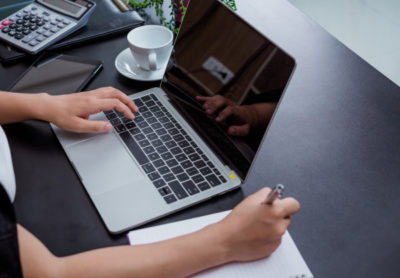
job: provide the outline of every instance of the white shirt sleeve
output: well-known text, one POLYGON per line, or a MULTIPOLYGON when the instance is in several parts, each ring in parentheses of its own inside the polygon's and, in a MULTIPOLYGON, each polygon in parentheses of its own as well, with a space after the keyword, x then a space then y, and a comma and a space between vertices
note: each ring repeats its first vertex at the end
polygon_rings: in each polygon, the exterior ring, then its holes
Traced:
POLYGON ((13 167, 10 150, 7 138, 3 130, 0 125, 0 182, 4 187, 12 203, 14 201, 16 192, 16 186, 14 172, 13 167))

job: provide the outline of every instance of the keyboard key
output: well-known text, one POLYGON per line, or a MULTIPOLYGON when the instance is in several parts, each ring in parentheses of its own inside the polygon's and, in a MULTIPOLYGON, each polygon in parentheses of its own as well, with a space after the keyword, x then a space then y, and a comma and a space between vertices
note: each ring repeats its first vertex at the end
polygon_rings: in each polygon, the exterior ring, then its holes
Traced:
POLYGON ((192 181, 187 181, 182 183, 183 186, 190 195, 192 195, 196 194, 200 192, 199 190, 192 181))
POLYGON ((122 124, 120 124, 114 127, 114 129, 119 133, 126 131, 126 127, 122 124))
POLYGON ((143 129, 143 133, 148 134, 152 133, 154 131, 149 127, 143 129))
POLYGON ((172 168, 171 167, 171 171, 175 174, 179 174, 184 172, 183 168, 182 167, 178 165, 179 166, 176 166, 172 168))
MULTIPOLYGON (((171 121, 166 117, 161 117, 160 119, 159 117, 159 122, 163 123, 167 123, 171 121)), ((157 111, 156 113, 158 113, 157 111)), ((160 113, 162 113, 161 111, 160 113)))
POLYGON ((134 135, 141 134, 140 129, 136 127, 134 128, 130 130, 129 130, 132 135, 134 135))
POLYGON ((146 147, 150 145, 150 142, 149 141, 145 139, 146 140, 143 140, 138 142, 139 144, 142 148, 146 147))
POLYGON ((215 168, 214 164, 210 161, 208 161, 207 164, 210 168, 215 168))
POLYGON ((138 134, 133 137, 138 141, 145 139, 145 136, 141 133, 138 134))
POLYGON ((183 151, 186 153, 184 154, 190 155, 188 154, 194 153, 194 149, 191 147, 186 147, 188 148, 184 148, 183 151))
POLYGON ((204 181, 204 180, 203 176, 199 175, 195 175, 197 176, 193 176, 192 178, 194 182, 199 183, 204 181))
POLYGON ((182 182, 188 180, 189 178, 189 177, 186 173, 182 173, 182 174, 177 175, 178 180, 182 182))
POLYGON ((177 144, 182 148, 184 148, 189 146, 189 143, 186 141, 181 141, 177 144))
POLYGON ((151 97, 148 95, 144 96, 140 99, 145 102, 150 101, 151 101, 151 97))
POLYGON ((160 158, 159 154, 155 153, 152 153, 148 155, 148 156, 151 161, 156 160, 160 158))
POLYGON ((198 168, 202 168, 206 166, 205 162, 201 160, 199 161, 194 162, 194 165, 198 168))
POLYGON ((175 176, 171 173, 167 174, 166 174, 163 176, 164 180, 168 182, 174 180, 175 178, 175 176))
POLYGON ((200 159, 200 156, 198 154, 194 153, 195 154, 191 154, 190 153, 189 158, 191 161, 195 161, 200 159))
POLYGON ((121 119, 124 124, 130 123, 134 122, 132 120, 123 116, 121 119))
POLYGON ((212 186, 214 187, 220 185, 221 183, 217 177, 213 174, 206 176, 206 179, 211 185, 212 186))
POLYGON ((146 174, 150 173, 154 171, 155 171, 155 169, 151 163, 147 163, 147 164, 142 165, 142 167, 146 174))
POLYGON ((163 160, 159 159, 160 160, 157 160, 153 162, 154 166, 158 168, 164 166, 165 164, 163 160))
POLYGON ((164 113, 162 111, 158 111, 154 113, 154 117, 155 116, 158 118, 160 118, 164 116, 164 113))
POLYGON ((150 110, 154 113, 161 110, 160 109, 158 106, 153 106, 149 108, 151 109, 150 110))
POLYGON ((170 150, 172 154, 177 155, 183 152, 182 151, 179 147, 174 147, 176 148, 173 148, 170 150))
POLYGON ((146 119, 148 123, 153 124, 151 123, 156 123, 157 121, 158 120, 154 117, 151 117, 146 119))
POLYGON ((225 183, 228 181, 222 176, 218 176, 218 178, 223 182, 221 183, 225 183))
POLYGON ((122 132, 124 133, 120 133, 119 135, 123 140, 126 145, 136 159, 140 165, 142 165, 149 162, 148 158, 146 156, 129 133, 130 132, 122 132))
POLYGON ((139 109, 139 113, 140 111, 141 113, 145 112, 149 110, 146 106, 143 106, 139 107, 138 111, 139 109))
POLYGON ((181 185, 176 181, 175 181, 168 183, 168 184, 172 190, 179 199, 182 199, 188 197, 188 195, 181 185))
POLYGON ((119 118, 115 118, 115 119, 110 120, 110 122, 113 126, 117 126, 117 125, 121 124, 121 122, 119 118))
POLYGON ((175 128, 171 128, 173 129, 168 130, 168 132, 170 135, 174 135, 179 134, 179 131, 175 128))
POLYGON ((127 129, 131 129, 136 127, 136 124, 132 122, 126 124, 125 125, 127 129))
POLYGON ((168 152, 161 154, 161 156, 164 160, 168 160, 172 158, 173 158, 172 154, 168 152))
POLYGON ((155 150, 152 146, 148 146, 144 148, 143 147, 143 151, 147 154, 150 154, 155 152, 155 150))
POLYGON ((205 168, 200 169, 200 172, 204 175, 208 175, 208 174, 212 173, 211 169, 207 167, 203 167, 205 168))
POLYGON ((177 146, 177 144, 173 141, 169 141, 165 143, 165 145, 166 147, 171 149, 172 148, 177 146))
POLYGON ((156 180, 160 178, 160 176, 157 172, 153 172, 149 174, 148 175, 148 176, 150 179, 152 181, 156 180))
POLYGON ((148 107, 156 105, 155 104, 155 102, 151 100, 150 101, 146 101, 145 103, 148 107))
POLYGON ((165 142, 173 139, 172 138, 169 134, 164 134, 166 135, 162 135, 160 138, 161 140, 165 142))
POLYGON ((170 129, 174 128, 174 125, 172 123, 168 122, 169 123, 164 124, 164 126, 166 129, 170 129))
POLYGON ((165 197, 164 198, 164 199, 167 203, 168 204, 172 203, 178 200, 176 198, 174 195, 169 195, 165 197))
POLYGON ((193 165, 189 160, 185 160, 187 161, 181 162, 181 165, 184 166, 182 167, 186 169, 192 167, 193 165))
POLYGON ((151 143, 154 147, 158 147, 163 146, 163 144, 161 140, 158 139, 151 142, 151 143))
POLYGON ((175 158, 180 162, 186 160, 187 158, 185 154, 182 153, 175 156, 175 158))
POLYGON ((142 129, 149 127, 150 126, 146 123, 148 122, 143 121, 141 122, 137 122, 137 126, 142 129))
POLYGON ((141 101, 143 100, 137 99, 135 99, 134 102, 135 103, 137 107, 143 106, 145 104, 141 101))
POLYGON ((207 182, 202 182, 197 185, 200 189, 201 190, 203 191, 211 188, 207 182))
POLYGON ((159 191, 162 196, 168 195, 172 193, 169 187, 162 187, 164 188, 160 188, 159 191))
POLYGON ((175 135, 173 137, 173 141, 174 139, 177 143, 178 142, 182 140, 184 140, 184 137, 180 134, 175 135))
POLYGON ((163 179, 159 179, 154 181, 153 180, 153 184, 154 184, 156 188, 159 188, 167 184, 166 183, 163 179))
POLYGON ((166 160, 166 164, 170 167, 174 167, 174 166, 178 165, 178 163, 175 159, 171 159, 167 161, 166 160))
MULTIPOLYGON (((165 146, 161 146, 156 148, 157 152, 161 154, 168 151, 168 150, 165 146)), ((172 155, 171 156, 172 158, 172 155)))
POLYGON ((192 167, 193 168, 190 168, 186 170, 189 175, 192 176, 198 174, 199 172, 196 168, 192 167))
POLYGON ((162 166, 164 167, 160 167, 158 170, 158 172, 162 174, 163 175, 170 172, 170 169, 166 166, 162 166))
POLYGON ((144 118, 149 118, 153 116, 153 114, 149 111, 147 111, 143 113, 142 114, 144 118))
POLYGON ((157 129, 162 128, 161 124, 157 122, 152 124, 151 123, 151 127, 156 130, 157 129))
POLYGON ((136 118, 134 119, 136 123, 139 123, 144 121, 144 118, 139 116, 138 117, 134 117, 136 118))
POLYGON ((159 128, 161 129, 157 129, 156 132, 157 134, 161 136, 162 135, 166 134, 168 132, 163 128, 159 128))
POLYGON ((146 135, 149 140, 152 141, 158 139, 158 137, 155 133, 151 133, 146 135))

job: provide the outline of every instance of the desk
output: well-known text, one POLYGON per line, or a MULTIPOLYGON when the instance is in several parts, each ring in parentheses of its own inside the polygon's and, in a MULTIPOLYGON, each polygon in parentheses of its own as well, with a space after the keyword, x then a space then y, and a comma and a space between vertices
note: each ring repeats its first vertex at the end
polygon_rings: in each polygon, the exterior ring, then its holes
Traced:
MULTIPOLYGON (((286 184, 288 195, 296 197, 302 203, 302 209, 293 221, 290 232, 315 277, 398 277, 400 266, 398 262, 400 251, 400 203, 397 198, 400 194, 400 147, 400 128, 398 122, 400 118, 400 89, 287 2, 280 0, 238 2, 239 14, 252 15, 248 19, 271 39, 296 58, 297 67, 266 137, 251 174, 242 188, 148 225, 153 225, 229 209, 242 199, 264 185, 286 184)), ((40 238, 56 255, 64 255, 95 248, 128 243, 124 235, 110 236, 106 230, 57 141, 46 124, 38 121, 5 126, 11 145, 18 187, 15 205, 20 222, 40 238)), ((86 45, 78 49, 66 50, 66 54, 79 55, 103 59, 105 68, 88 88, 111 85, 130 93, 155 85, 134 82, 117 75, 113 65, 115 56, 126 47, 125 39, 121 37, 86 45)), ((29 62, 0 69, 0 90, 4 88, 26 67, 29 62)))

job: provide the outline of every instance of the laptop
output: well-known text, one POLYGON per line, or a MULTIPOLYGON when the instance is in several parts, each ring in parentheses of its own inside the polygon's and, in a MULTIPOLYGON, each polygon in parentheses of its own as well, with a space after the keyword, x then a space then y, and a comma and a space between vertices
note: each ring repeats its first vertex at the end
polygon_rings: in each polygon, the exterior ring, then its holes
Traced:
POLYGON ((75 134, 53 126, 54 131, 106 226, 111 233, 120 233, 240 187, 246 180, 275 108, 282 95, 295 67, 295 61, 276 45, 248 24, 224 4, 216 0, 191 0, 179 33, 175 40, 174 47, 164 76, 160 86, 130 96, 140 109, 133 121, 126 118, 118 111, 105 111, 95 115, 91 119, 110 121, 114 127, 112 132, 101 134, 75 134), (213 113, 204 109, 204 100, 196 97, 207 97, 207 104, 229 103, 213 113), (216 121, 222 111, 234 113, 223 121, 216 121), (250 114, 254 121, 246 120, 250 114), (240 133, 232 132, 238 128, 240 133))

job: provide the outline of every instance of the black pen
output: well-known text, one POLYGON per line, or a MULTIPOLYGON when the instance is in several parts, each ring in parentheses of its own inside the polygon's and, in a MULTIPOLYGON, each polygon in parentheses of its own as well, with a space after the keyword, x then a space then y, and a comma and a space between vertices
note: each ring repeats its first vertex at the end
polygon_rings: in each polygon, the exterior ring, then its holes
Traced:
POLYGON ((277 184, 270 192, 267 197, 264 203, 267 204, 271 205, 277 198, 282 198, 284 191, 284 185, 280 184, 277 184))

